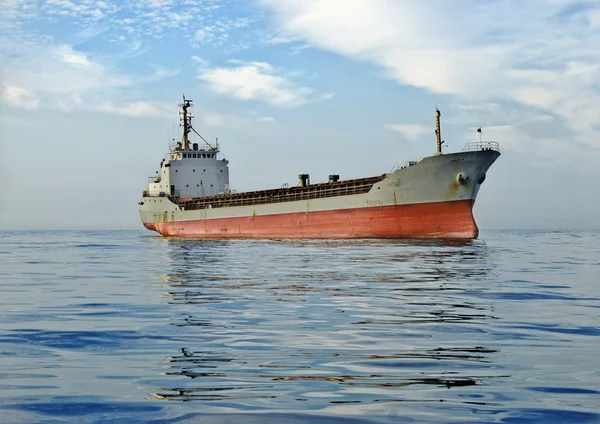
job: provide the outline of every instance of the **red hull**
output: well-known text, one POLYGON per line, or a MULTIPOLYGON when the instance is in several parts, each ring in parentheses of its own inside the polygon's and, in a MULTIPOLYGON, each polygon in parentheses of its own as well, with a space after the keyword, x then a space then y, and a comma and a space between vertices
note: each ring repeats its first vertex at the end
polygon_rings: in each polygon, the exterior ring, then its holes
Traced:
POLYGON ((220 218, 190 221, 145 223, 145 227, 166 236, 202 238, 260 238, 265 239, 274 238, 278 239, 335 238, 448 238, 469 239, 478 238, 478 229, 472 214, 473 200, 456 201, 337 210, 230 218, 220 218))

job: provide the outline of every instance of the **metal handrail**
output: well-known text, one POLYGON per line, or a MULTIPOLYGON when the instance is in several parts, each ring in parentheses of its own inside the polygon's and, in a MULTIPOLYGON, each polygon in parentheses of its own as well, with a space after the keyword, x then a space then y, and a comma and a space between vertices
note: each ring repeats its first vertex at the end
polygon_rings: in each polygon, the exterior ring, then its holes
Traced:
POLYGON ((399 168, 402 169, 404 169, 412 166, 417 164, 420 161, 414 160, 407 160, 409 161, 404 161, 400 166, 399 168))
POLYGON ((473 142, 467 143, 463 149, 463 152, 481 151, 490 150, 499 151, 499 144, 494 141, 484 141, 480 142, 473 142))
POLYGON ((252 192, 215 196, 207 196, 179 202, 180 206, 187 210, 194 209, 198 209, 254 205, 316 199, 322 198, 351 195, 362 194, 367 192, 372 188, 374 184, 384 179, 386 175, 354 180, 349 180, 333 183, 327 183, 312 185, 305 187, 298 187, 252 192))

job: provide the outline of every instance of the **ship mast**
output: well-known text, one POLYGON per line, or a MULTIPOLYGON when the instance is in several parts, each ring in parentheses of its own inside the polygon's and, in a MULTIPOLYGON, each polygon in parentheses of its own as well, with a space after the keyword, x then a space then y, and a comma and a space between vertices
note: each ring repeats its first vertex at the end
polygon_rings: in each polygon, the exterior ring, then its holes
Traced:
POLYGON ((436 108, 436 130, 435 130, 437 137, 437 153, 438 155, 442 154, 442 144, 443 142, 441 138, 441 134, 440 119, 441 113, 437 107, 436 108))
POLYGON ((183 103, 179 105, 182 109, 182 116, 183 136, 183 140, 184 150, 190 150, 189 145, 189 133, 191 129, 191 119, 194 117, 190 114, 192 113, 188 114, 188 109, 193 101, 188 99, 185 99, 185 95, 183 95, 183 103))
POLYGON ((200 137, 209 147, 212 151, 217 151, 217 148, 214 147, 203 138, 192 126, 192 120, 193 116, 190 111, 188 114, 188 108, 193 106, 193 100, 186 99, 184 94, 183 97, 183 103, 179 105, 182 109, 182 113, 183 139, 184 150, 190 150, 189 135, 190 131, 192 131, 200 137))

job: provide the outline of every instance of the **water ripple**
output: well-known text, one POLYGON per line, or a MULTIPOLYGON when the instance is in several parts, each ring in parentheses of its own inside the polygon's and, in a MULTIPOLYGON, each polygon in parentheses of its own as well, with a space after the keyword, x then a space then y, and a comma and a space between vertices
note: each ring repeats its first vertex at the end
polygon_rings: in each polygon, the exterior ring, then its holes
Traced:
POLYGON ((599 334, 597 277, 600 273, 600 233, 502 231, 487 234, 473 242, 356 240, 350 241, 205 241, 152 237, 140 232, 63 232, 6 232, 0 238, 2 307, 0 313, 0 409, 11 422, 102 422, 193 423, 480 422, 527 423, 600 422, 597 338, 599 334))

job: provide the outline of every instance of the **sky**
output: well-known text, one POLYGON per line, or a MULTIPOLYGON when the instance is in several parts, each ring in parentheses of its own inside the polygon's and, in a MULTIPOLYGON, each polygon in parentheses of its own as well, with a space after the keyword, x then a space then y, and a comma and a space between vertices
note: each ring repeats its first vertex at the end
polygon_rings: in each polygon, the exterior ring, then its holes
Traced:
POLYGON ((479 140, 479 126, 484 140, 498 141, 502 153, 479 192, 474 214, 481 229, 508 228, 580 229, 599 228, 600 201, 600 1, 550 0, 427 0, 135 0, 124 2, 105 0, 0 0, 0 229, 142 229, 136 204, 173 138, 181 138, 177 109, 183 94, 194 101, 194 126, 207 141, 219 141, 222 156, 229 160, 231 188, 240 191, 296 185, 299 173, 310 173, 312 182, 326 181, 329 174, 339 174, 342 179, 384 174, 406 160, 416 160, 435 153, 435 108, 441 109, 445 152, 461 151, 465 143, 479 140))

